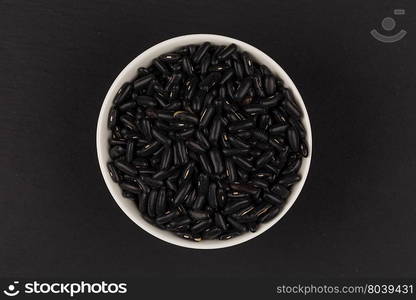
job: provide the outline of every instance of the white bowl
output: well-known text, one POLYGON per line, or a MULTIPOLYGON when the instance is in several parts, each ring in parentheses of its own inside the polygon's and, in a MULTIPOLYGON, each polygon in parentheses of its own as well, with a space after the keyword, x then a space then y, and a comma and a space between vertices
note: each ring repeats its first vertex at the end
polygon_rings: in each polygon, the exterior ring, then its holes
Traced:
MULTIPOLYGON (((127 216, 145 231, 162 240, 179 246, 200 249, 210 249, 223 248, 236 245, 252 239, 266 231, 280 220, 288 211, 292 206, 297 198, 305 182, 309 170, 312 152, 312 139, 310 123, 306 108, 300 95, 296 87, 292 81, 282 68, 272 59, 267 55, 253 46, 238 40, 224 36, 209 34, 193 34, 173 38, 160 43, 148 49, 138 56, 125 67, 115 80, 107 93, 101 108, 98 120, 96 140, 98 157, 100 168, 106 184, 111 194, 117 203, 127 216), (294 185, 288 198, 278 215, 273 219, 265 224, 261 224, 255 233, 248 232, 228 240, 205 240, 198 242, 188 240, 178 237, 172 233, 158 228, 150 224, 143 219, 135 204, 132 200, 124 198, 118 184, 111 180, 107 167, 107 163, 110 159, 108 152, 108 140, 110 136, 110 131, 107 127, 108 114, 112 104, 113 99, 119 89, 125 81, 130 81, 136 76, 138 67, 149 66, 153 59, 164 53, 172 51, 182 46, 190 44, 198 44, 208 41, 213 44, 226 45, 233 43, 239 47, 239 50, 246 51, 259 63, 265 65, 278 77, 283 81, 285 86, 290 90, 295 100, 303 112, 303 124, 307 133, 306 137, 309 150, 309 156, 303 159, 302 165, 299 172, 301 176, 301 180, 294 185)), ((268 238, 276 238, 271 236, 268 238)))

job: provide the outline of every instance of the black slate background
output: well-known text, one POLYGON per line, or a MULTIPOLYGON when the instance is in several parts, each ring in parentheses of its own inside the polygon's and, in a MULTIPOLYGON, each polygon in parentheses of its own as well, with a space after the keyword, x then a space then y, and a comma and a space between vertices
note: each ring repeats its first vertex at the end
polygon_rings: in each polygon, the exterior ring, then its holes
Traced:
POLYGON ((415 194, 416 67, 415 18, 415 1, 287 1, 262 0, 258 1, 157 1, 153 0, 125 1, 92 0, 86 1, 38 1, 0 0, 0 278, 146 278, 163 283, 172 278, 188 277, 193 278, 269 278, 277 282, 290 279, 380 279, 416 277, 415 194), (113 200, 104 183, 98 167, 95 145, 96 122, 102 101, 109 87, 122 68, 145 49, 168 38, 189 33, 214 33, 235 37, 258 47, 275 59, 290 75, 304 98, 313 126, 313 160, 306 184, 294 207, 281 222, 256 239, 238 246, 221 250, 203 251, 180 248, 158 240, 144 232, 126 217, 113 200), (392 15, 393 8, 406 8, 406 16, 395 17, 399 26, 409 32, 402 41, 394 44, 382 44, 371 37, 368 32, 375 27, 379 29, 382 18, 392 15))

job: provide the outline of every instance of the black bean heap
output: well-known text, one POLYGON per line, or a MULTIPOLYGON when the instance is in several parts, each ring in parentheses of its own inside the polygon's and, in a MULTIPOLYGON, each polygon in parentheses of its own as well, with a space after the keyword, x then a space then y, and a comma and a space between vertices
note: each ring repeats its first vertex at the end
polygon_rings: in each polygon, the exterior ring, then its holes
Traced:
POLYGON ((199 241, 203 239, 228 239, 248 231, 255 232, 259 224, 274 218, 289 195, 292 185, 301 179, 298 173, 303 157, 309 156, 304 130, 301 120, 303 114, 281 81, 274 76, 266 66, 257 64, 247 52, 240 52, 235 44, 217 46, 206 42, 200 45, 189 45, 154 59, 151 66, 139 68, 135 80, 124 84, 115 96, 109 115, 108 126, 112 133, 109 143, 109 153, 112 161, 107 164, 111 178, 120 185, 124 196, 135 201, 144 219, 160 228, 168 230, 183 238, 199 241))

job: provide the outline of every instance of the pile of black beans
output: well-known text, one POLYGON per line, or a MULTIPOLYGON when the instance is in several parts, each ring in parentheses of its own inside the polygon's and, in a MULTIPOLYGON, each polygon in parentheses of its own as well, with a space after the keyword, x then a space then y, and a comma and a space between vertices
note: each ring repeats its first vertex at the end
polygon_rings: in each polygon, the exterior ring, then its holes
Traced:
POLYGON ((124 84, 115 96, 109 115, 108 126, 112 133, 109 143, 109 153, 112 161, 108 163, 108 169, 113 180, 119 184, 124 196, 135 201, 144 219, 158 227, 172 232, 183 238, 199 241, 203 239, 228 239, 248 231, 255 232, 259 224, 270 221, 277 215, 291 192, 291 186, 301 179, 298 173, 302 163, 302 158, 308 156, 308 147, 306 143, 301 111, 281 81, 273 75, 268 68, 255 62, 248 52, 240 52, 235 44, 220 46, 206 42, 199 45, 189 45, 155 58, 150 66, 139 68, 135 79, 124 84))

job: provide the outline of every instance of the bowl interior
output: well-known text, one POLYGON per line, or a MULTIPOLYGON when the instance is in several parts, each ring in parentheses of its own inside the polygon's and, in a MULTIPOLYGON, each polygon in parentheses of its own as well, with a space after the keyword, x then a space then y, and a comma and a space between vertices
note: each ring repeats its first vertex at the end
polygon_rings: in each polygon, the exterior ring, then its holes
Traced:
POLYGON ((97 152, 100 168, 106 184, 111 194, 117 203, 127 216, 144 230, 156 237, 167 242, 184 247, 202 249, 211 249, 228 247, 242 243, 259 235, 271 227, 283 217, 293 204, 298 196, 304 184, 309 170, 312 152, 312 140, 310 123, 306 108, 300 95, 296 87, 292 81, 282 68, 268 56, 256 48, 248 44, 238 40, 224 36, 208 34, 195 34, 182 36, 170 39, 160 43, 148 49, 128 64, 118 76, 111 86, 103 102, 98 121, 97 128, 97 152), (272 220, 265 224, 261 224, 255 233, 248 232, 228 240, 221 241, 217 240, 204 240, 200 242, 190 241, 186 240, 146 222, 141 216, 134 202, 129 199, 123 197, 120 189, 117 183, 114 183, 109 175, 106 164, 110 159, 108 152, 108 140, 111 134, 107 127, 108 114, 111 107, 113 98, 124 82, 133 80, 139 67, 146 67, 150 65, 153 59, 167 52, 173 51, 182 46, 190 44, 199 44, 209 40, 212 44, 223 45, 233 43, 237 45, 241 51, 247 51, 258 63, 266 65, 272 72, 284 82, 285 87, 291 91, 294 99, 302 110, 304 116, 302 122, 307 133, 306 139, 309 149, 309 156, 304 158, 299 173, 302 177, 300 181, 293 185, 292 190, 286 202, 283 206, 279 214, 272 220))

